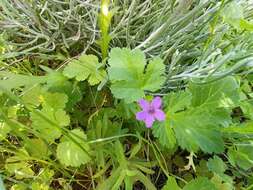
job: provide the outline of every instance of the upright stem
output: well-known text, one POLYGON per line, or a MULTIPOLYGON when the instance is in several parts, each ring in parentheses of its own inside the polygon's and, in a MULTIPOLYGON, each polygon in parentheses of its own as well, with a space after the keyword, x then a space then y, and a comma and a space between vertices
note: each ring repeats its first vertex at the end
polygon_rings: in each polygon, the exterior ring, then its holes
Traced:
POLYGON ((109 10, 109 8, 110 0, 102 0, 101 3, 100 11, 99 16, 99 24, 101 35, 101 37, 99 41, 100 47, 101 47, 102 57, 104 59, 107 57, 108 53, 109 45, 111 38, 109 34, 109 29, 111 21, 112 15, 112 14, 109 10))

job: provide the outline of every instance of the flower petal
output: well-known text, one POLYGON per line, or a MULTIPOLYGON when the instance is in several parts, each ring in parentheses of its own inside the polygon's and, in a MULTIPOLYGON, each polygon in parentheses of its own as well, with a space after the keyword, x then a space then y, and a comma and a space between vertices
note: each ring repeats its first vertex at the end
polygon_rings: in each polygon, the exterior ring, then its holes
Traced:
POLYGON ((160 108, 162 104, 162 99, 160 97, 156 97, 152 100, 151 105, 155 108, 160 108))
POLYGON ((147 112, 146 111, 142 111, 137 113, 136 114, 136 119, 138 120, 142 120, 143 121, 149 116, 147 112))
POLYGON ((147 128, 151 128, 153 124, 153 123, 155 120, 156 119, 152 116, 150 114, 147 118, 146 116, 145 123, 147 128))
POLYGON ((165 114, 162 110, 158 109, 156 109, 154 115, 154 116, 157 120, 161 121, 165 120, 165 114))
POLYGON ((148 110, 149 108, 149 102, 143 99, 140 99, 138 102, 140 106, 143 110, 148 110))

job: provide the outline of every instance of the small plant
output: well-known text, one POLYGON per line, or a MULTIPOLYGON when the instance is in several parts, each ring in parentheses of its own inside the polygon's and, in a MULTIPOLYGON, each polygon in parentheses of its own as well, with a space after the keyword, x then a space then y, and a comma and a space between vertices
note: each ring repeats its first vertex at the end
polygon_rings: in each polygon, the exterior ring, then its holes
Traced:
POLYGON ((0 11, 0 60, 0 189, 21 190, 79 190, 83 189, 106 190, 133 190, 137 189, 186 190, 249 190, 253 187, 252 178, 253 146, 252 135, 253 131, 252 56, 252 5, 247 1, 196 1, 186 0, 170 1, 166 0, 82 1, 78 0, 50 1, 13 1, 3 0, 0 11))
POLYGON ((137 181, 141 182, 147 189, 156 189, 153 179, 147 176, 155 175, 154 166, 159 166, 168 180, 163 189, 173 186, 177 189, 200 189, 208 186, 218 190, 220 185, 230 189, 234 187, 234 177, 227 175, 225 171, 233 171, 236 165, 245 169, 249 168, 246 163, 250 163, 250 151, 245 152, 245 148, 237 148, 238 142, 247 144, 250 150, 251 139, 247 137, 251 132, 251 126, 250 122, 239 123, 231 117, 235 108, 242 107, 245 111, 247 99, 241 97, 242 92, 237 79, 233 77, 227 77, 221 80, 205 84, 191 83, 187 88, 167 94, 161 98, 148 95, 160 88, 164 80, 164 66, 160 58, 154 58, 146 65, 145 56, 141 51, 117 48, 111 50, 108 61, 109 67, 105 68, 94 55, 83 55, 69 63, 62 71, 56 71, 43 67, 48 73, 44 76, 28 76, 0 71, 1 79, 0 83, 1 95, 1 122, 0 135, 2 144, 1 149, 5 169, 2 174, 7 183, 9 178, 17 180, 19 184, 12 184, 12 189, 56 189, 53 179, 63 188, 70 186, 86 186, 78 179, 87 179, 93 189, 133 189, 137 181), (198 177, 184 186, 185 180, 179 177, 175 178, 172 170, 167 167, 177 164, 173 157, 168 159, 165 152, 178 153, 183 150, 189 152, 188 164, 177 166, 184 173, 195 173, 198 177), (203 170, 196 160, 197 156, 200 151, 209 157, 209 160, 202 159, 210 174, 199 175, 203 170), (99 85, 107 78, 107 84, 102 86, 98 92, 95 85, 99 85), (228 159, 218 156, 222 153, 226 154, 228 159), (155 141, 151 140, 150 133, 150 127, 155 141), (80 171, 90 171, 91 173, 79 174, 80 171), (151 103, 141 98, 144 97, 151 99, 151 103), (235 158, 243 153, 246 157, 235 158), (139 121, 144 121, 147 128, 139 121), (138 104, 143 109, 139 111, 138 104), (210 154, 217 154, 213 158, 210 154))

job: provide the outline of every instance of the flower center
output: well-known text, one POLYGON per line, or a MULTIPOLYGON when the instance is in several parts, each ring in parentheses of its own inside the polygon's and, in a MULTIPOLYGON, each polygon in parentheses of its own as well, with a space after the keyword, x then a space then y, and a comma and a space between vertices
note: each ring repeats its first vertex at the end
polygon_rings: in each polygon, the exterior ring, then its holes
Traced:
POLYGON ((155 113, 155 109, 152 107, 151 106, 148 110, 149 115, 150 114, 154 114, 155 113))

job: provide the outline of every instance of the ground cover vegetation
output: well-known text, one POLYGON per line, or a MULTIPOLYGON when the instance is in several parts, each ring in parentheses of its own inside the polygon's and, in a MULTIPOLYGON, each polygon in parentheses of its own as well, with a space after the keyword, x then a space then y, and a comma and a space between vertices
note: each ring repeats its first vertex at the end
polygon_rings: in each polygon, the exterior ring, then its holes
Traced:
POLYGON ((0 190, 79 190, 83 189, 112 190, 124 189, 129 190, 249 190, 253 189, 253 177, 252 173, 253 159, 253 73, 253 2, 248 0, 108 0, 21 0, 1 0, 0 7, 0 190))

